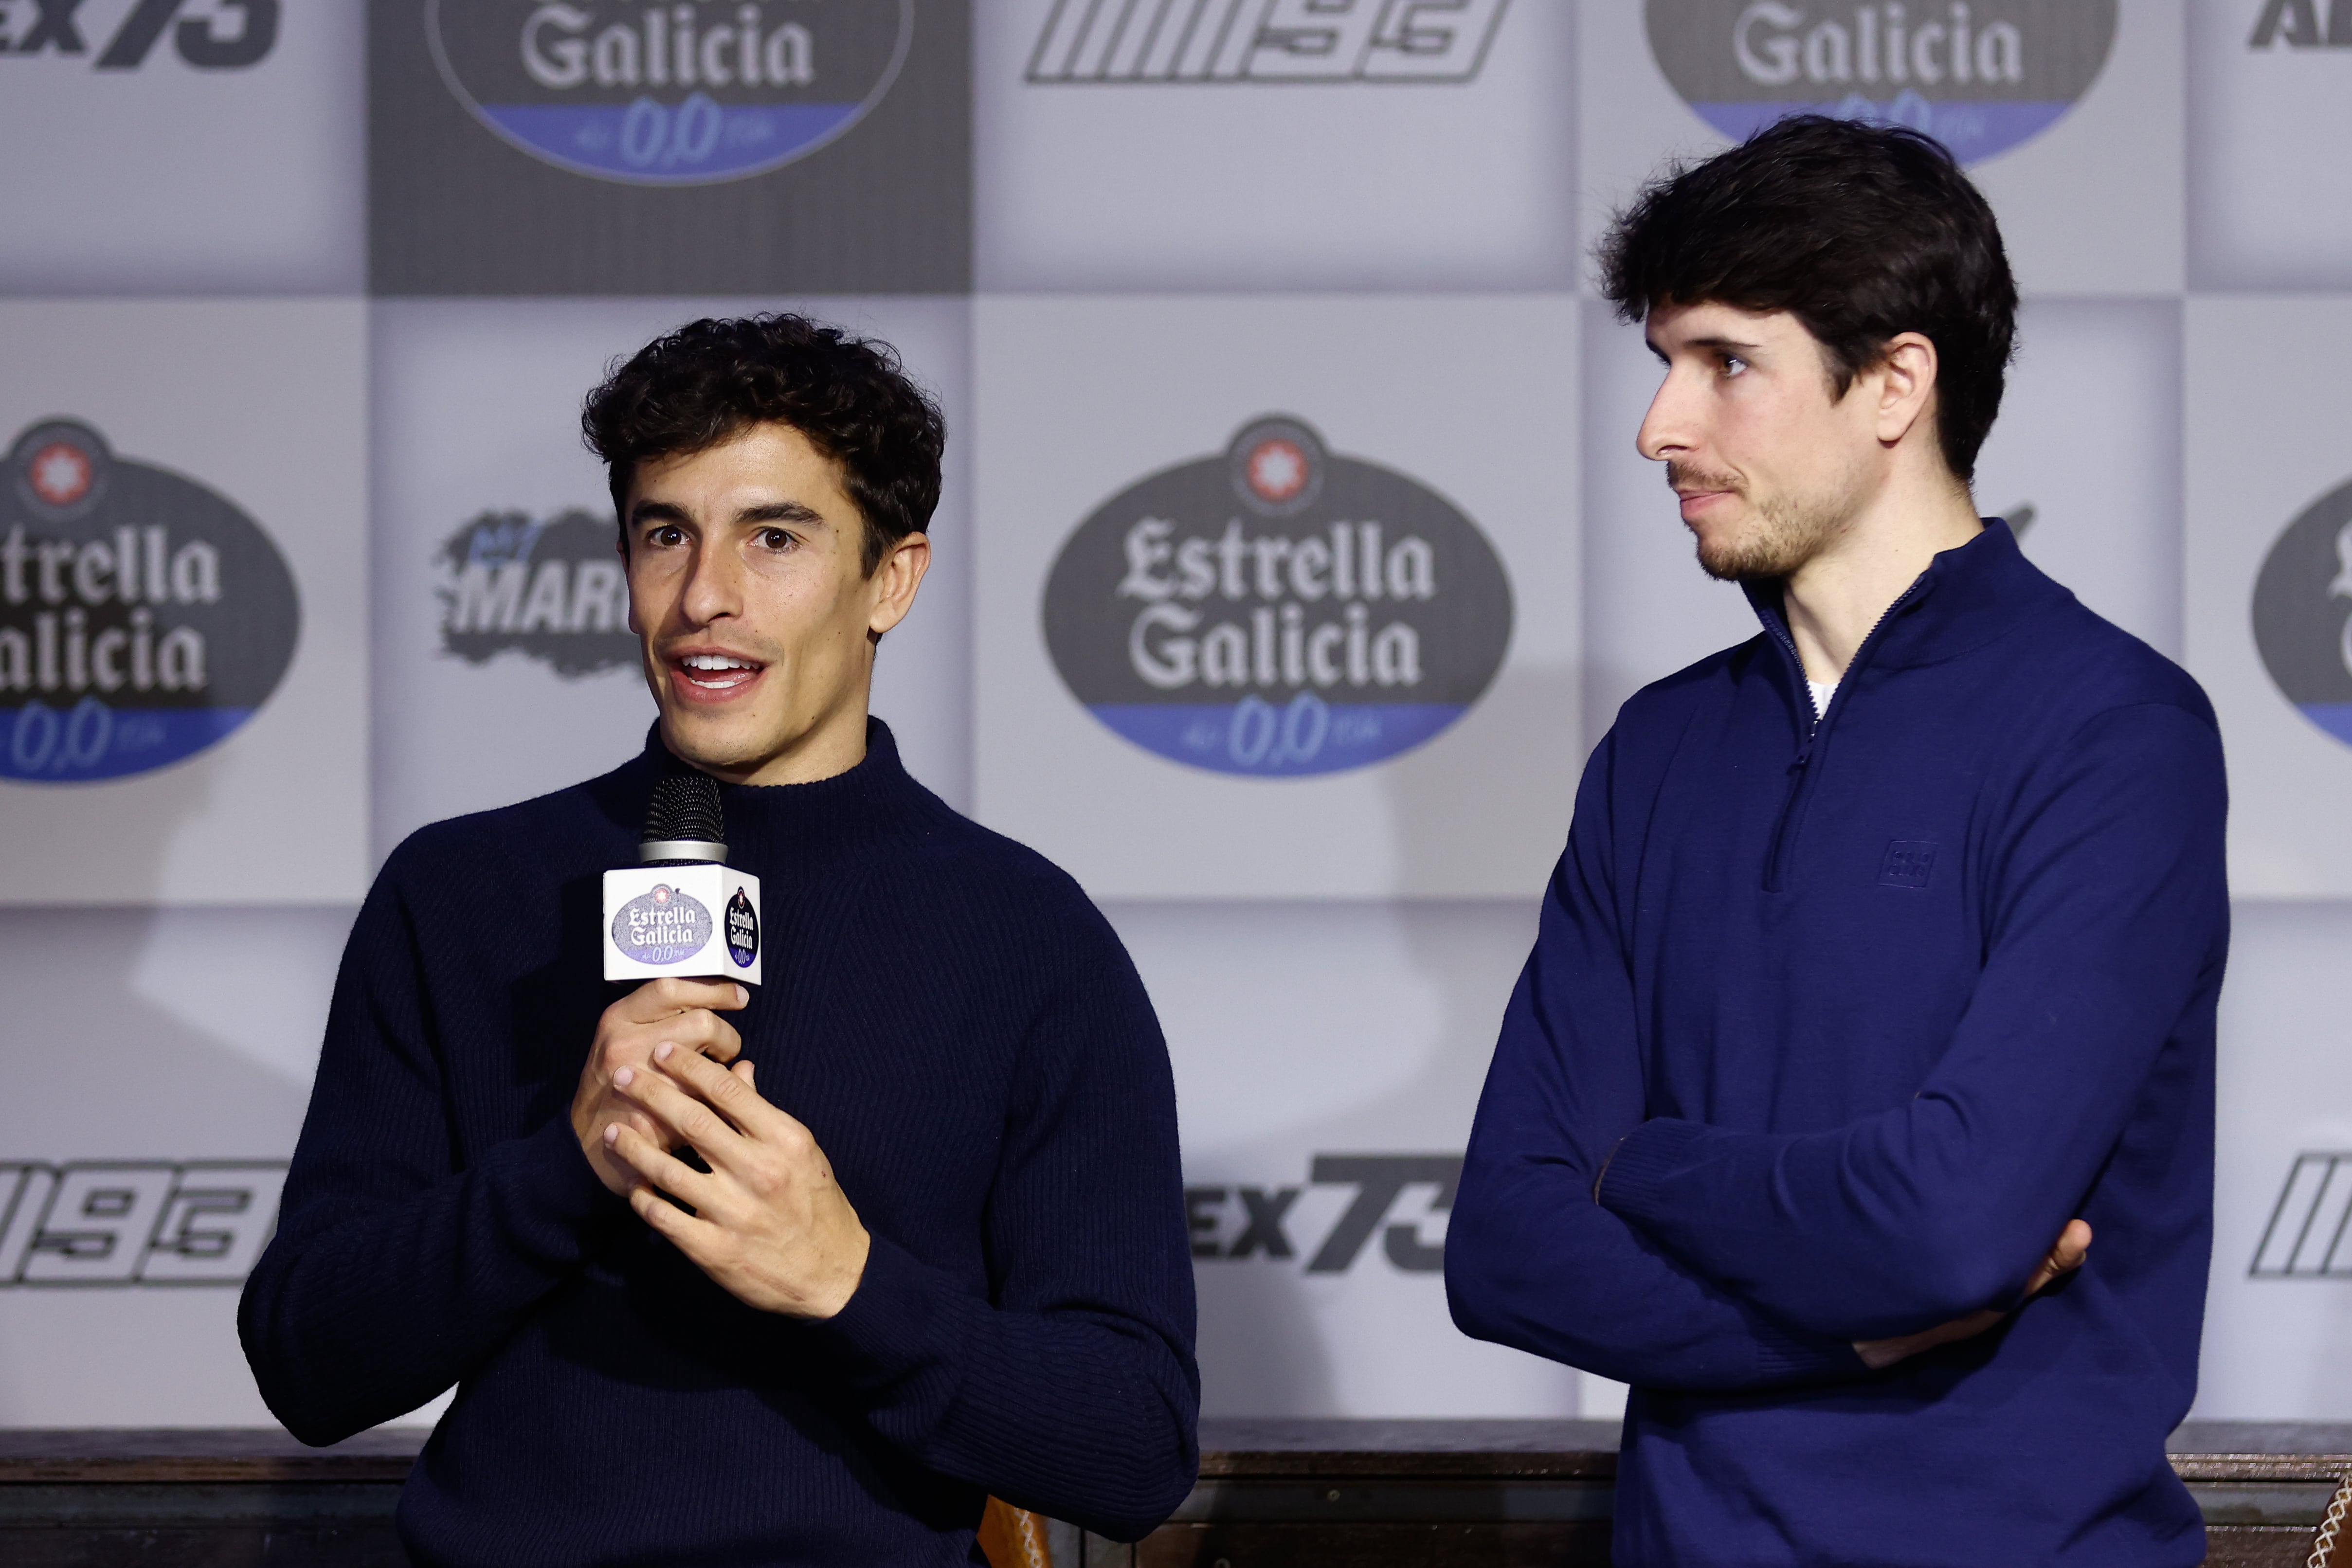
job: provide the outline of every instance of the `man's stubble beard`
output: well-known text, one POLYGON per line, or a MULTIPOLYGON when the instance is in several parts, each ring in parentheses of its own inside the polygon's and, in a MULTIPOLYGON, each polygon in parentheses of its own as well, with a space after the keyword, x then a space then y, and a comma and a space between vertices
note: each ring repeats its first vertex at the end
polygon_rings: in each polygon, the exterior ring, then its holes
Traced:
MULTIPOLYGON (((1858 497, 1848 496, 1801 499, 1784 496, 1749 504, 1753 514, 1746 528, 1736 537, 1712 541, 1694 527, 1696 558, 1703 570, 1718 580, 1748 583, 1787 578, 1818 555, 1850 525, 1858 508, 1858 497)), ((1748 500, 1745 486, 1734 476, 1706 474, 1688 465, 1670 461, 1667 465, 1668 483, 1679 489, 1695 482, 1699 488, 1725 490, 1748 500)))

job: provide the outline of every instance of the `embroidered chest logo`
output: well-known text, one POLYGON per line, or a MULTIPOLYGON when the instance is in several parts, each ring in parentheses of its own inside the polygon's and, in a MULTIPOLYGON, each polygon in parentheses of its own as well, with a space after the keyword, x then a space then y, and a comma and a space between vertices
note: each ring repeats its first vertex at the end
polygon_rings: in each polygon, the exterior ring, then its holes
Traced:
POLYGON ((1921 841, 1895 841, 1890 843, 1877 882, 1879 885, 1910 888, 1925 888, 1929 881, 1937 848, 1937 842, 1921 841))

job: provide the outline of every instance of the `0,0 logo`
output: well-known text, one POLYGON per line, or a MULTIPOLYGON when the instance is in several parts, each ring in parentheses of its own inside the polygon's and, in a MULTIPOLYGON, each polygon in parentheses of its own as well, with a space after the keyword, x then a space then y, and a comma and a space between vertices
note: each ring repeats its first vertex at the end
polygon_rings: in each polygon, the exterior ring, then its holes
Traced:
POLYGON ((1495 551, 1471 519, 1432 488, 1391 468, 1331 453, 1304 421, 1280 414, 1246 424, 1225 451, 1154 473, 1109 498, 1078 526, 1060 550, 1045 591, 1044 628, 1052 661, 1071 692, 1106 727, 1160 756, 1212 771, 1276 777, 1330 773, 1376 763, 1425 743, 1459 719, 1492 683, 1507 646, 1513 612, 1508 580, 1495 551))
POLYGON ((2352 482, 2347 482, 2311 503, 2285 529, 2272 548, 2258 575, 2252 602, 2253 632, 2263 666, 2283 695, 2313 724, 2347 745, 2352 745, 2352 482))
POLYGON ((1883 0, 1820 5, 1793 0, 1645 0, 1645 20, 1653 55, 1679 96, 1719 133, 1739 140, 1790 114, 1809 112, 1906 125, 1942 141, 1962 163, 1987 158, 2036 137, 2062 118, 2098 78, 2111 49, 2118 23, 2117 0, 1883 0))
POLYGON ((690 958, 709 943, 715 926, 709 909, 693 895, 660 883, 648 892, 626 902, 615 915, 611 928, 612 940, 622 954, 650 966, 664 966, 690 958))
POLYGON ((623 183, 677 185, 717 183, 762 173, 804 156, 848 132, 889 90, 906 59, 913 31, 913 0, 746 0, 737 5, 674 4, 671 0, 426 0, 425 23, 431 52, 450 91, 486 127, 524 152, 573 172, 623 183))

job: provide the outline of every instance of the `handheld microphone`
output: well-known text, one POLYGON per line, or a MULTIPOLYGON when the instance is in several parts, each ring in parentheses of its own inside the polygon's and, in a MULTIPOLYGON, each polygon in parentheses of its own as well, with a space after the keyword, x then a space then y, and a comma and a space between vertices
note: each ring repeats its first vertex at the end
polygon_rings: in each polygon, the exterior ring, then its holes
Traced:
POLYGON ((756 985, 761 981, 760 887, 758 877, 728 867, 722 805, 716 779, 698 771, 684 770, 663 776, 654 788, 642 833, 638 865, 604 873, 604 971, 606 980, 634 981, 662 976, 731 978, 756 985))

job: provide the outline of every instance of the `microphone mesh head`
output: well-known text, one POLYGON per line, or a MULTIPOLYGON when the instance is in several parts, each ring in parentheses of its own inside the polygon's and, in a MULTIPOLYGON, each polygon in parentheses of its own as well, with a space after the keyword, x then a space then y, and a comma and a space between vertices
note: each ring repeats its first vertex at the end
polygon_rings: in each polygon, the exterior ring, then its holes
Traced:
POLYGON ((667 774, 656 782, 640 838, 645 843, 694 841, 723 844, 726 841, 721 800, 717 780, 701 772, 688 770, 667 774))

